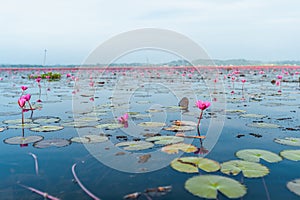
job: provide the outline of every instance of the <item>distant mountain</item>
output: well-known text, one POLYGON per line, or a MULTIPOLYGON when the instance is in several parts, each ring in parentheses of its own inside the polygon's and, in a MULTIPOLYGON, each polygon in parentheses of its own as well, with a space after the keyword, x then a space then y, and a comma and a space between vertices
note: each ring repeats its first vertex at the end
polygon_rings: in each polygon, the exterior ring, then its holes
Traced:
MULTIPOLYGON (((200 59, 193 61, 194 66, 195 65, 199 65, 208 66, 212 65, 223 66, 242 66, 269 65, 299 65, 300 67, 300 61, 296 60, 274 61, 267 61, 269 62, 255 60, 237 59, 231 59, 225 60, 215 59, 211 60, 207 59, 200 59)), ((155 67, 156 66, 189 66, 192 64, 185 60, 175 60, 169 62, 156 64, 146 63, 135 63, 137 62, 129 63, 113 63, 109 65, 112 66, 119 67, 140 66, 151 67, 151 66, 155 67)), ((80 65, 49 65, 45 66, 37 65, 15 64, 16 65, 4 64, 0 64, 0 68, 19 68, 34 67, 41 68, 46 67, 44 68, 54 67, 52 68, 59 67, 68 67, 66 68, 80 67, 80 65)), ((97 67, 101 66, 105 67, 105 65, 101 64, 96 64, 97 67)))

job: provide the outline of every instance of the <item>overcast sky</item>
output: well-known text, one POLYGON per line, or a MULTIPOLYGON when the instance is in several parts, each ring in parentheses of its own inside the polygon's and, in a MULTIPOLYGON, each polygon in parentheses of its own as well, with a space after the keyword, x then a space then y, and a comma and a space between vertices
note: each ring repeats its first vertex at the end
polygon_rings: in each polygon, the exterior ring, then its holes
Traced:
POLYGON ((107 1, 97 0, 9 0, 0 0, 0 63, 7 64, 43 64, 44 49, 47 49, 47 64, 78 64, 83 63, 85 58, 99 45, 111 37, 123 32, 148 27, 169 29, 185 35, 196 42, 206 50, 210 57, 218 59, 226 59, 239 58, 263 60, 300 60, 300 0, 294 0, 169 0, 111 0, 107 1))

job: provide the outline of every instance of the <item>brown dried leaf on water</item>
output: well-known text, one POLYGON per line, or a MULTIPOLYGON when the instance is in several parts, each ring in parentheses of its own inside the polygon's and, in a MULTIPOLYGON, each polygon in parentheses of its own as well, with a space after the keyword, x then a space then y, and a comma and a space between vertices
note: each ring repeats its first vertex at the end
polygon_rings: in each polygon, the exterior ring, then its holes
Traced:
POLYGON ((139 156, 139 160, 138 163, 145 163, 151 158, 151 154, 147 154, 139 156))
POLYGON ((136 192, 134 193, 128 194, 123 197, 123 199, 136 199, 142 194, 140 192, 136 192))
POLYGON ((153 197, 157 197, 167 194, 169 192, 171 192, 172 188, 172 186, 160 186, 156 188, 148 188, 143 192, 153 197))

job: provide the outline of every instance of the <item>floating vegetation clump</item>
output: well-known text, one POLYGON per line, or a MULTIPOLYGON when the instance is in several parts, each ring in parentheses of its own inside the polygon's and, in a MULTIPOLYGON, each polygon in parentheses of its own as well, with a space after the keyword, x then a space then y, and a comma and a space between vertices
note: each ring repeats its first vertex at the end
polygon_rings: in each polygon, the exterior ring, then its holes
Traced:
POLYGON ((31 79, 36 79, 38 78, 51 80, 53 81, 62 79, 61 78, 61 74, 60 73, 46 72, 48 73, 44 73, 39 75, 28 75, 28 78, 31 79))

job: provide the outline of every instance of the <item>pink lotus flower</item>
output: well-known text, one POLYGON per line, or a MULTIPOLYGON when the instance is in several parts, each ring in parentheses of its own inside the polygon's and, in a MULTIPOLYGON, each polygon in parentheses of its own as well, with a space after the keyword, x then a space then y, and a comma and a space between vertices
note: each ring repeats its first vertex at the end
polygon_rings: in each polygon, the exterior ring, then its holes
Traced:
POLYGON ((242 79, 241 82, 244 83, 246 82, 246 79, 242 79))
POLYGON ((28 89, 28 87, 26 86, 21 86, 21 89, 24 91, 28 89))
POLYGON ((207 101, 203 101, 199 100, 196 102, 196 106, 201 110, 204 110, 208 108, 211 104, 211 103, 207 101))
POLYGON ((26 100, 25 98, 21 97, 20 99, 19 97, 18 103, 21 109, 22 108, 25 106, 26 100))
POLYGON ((278 75, 277 77, 278 79, 282 79, 283 78, 282 75, 278 75))
POLYGON ((66 73, 66 77, 69 78, 71 77, 71 74, 68 73, 67 75, 66 73))
POLYGON ((31 95, 29 94, 27 94, 21 97, 27 101, 29 101, 31 99, 31 95))
POLYGON ((46 76, 46 79, 50 79, 50 76, 46 76))
POLYGON ((128 122, 128 117, 129 117, 128 113, 125 113, 124 115, 118 118, 118 120, 119 122, 124 124, 128 122))
POLYGON ((41 79, 39 76, 36 80, 37 83, 40 83, 41 79))
POLYGON ((280 81, 277 80, 276 82, 276 86, 280 86, 280 81))
POLYGON ((265 72, 264 71, 260 71, 259 74, 264 74, 265 72))

